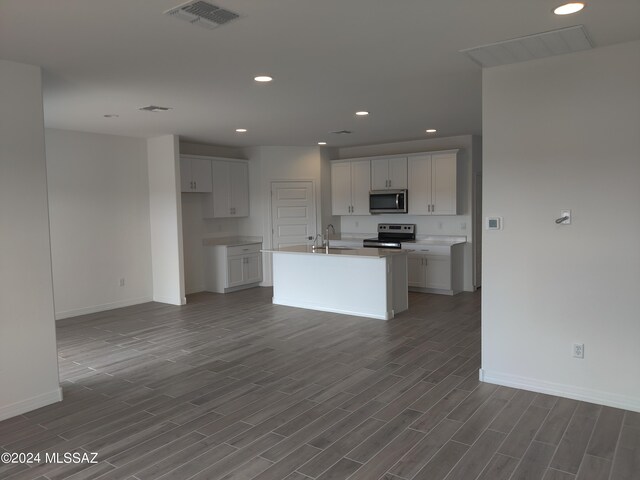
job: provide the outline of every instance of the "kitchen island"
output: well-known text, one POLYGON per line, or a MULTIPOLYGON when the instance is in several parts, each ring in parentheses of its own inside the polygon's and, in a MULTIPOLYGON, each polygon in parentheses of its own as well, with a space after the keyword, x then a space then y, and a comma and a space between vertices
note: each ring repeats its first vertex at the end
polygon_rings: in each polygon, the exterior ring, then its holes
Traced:
POLYGON ((407 251, 372 248, 349 249, 335 248, 314 250, 311 246, 302 245, 285 247, 275 250, 262 250, 273 255, 273 300, 274 304, 388 320, 408 308, 407 263, 407 251))

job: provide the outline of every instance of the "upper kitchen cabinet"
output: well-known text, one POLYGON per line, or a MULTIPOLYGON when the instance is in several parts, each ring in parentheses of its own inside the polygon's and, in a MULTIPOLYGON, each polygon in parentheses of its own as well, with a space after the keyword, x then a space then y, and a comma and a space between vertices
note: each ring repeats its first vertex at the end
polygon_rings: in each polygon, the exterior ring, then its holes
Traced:
POLYGON ((398 189, 407 189, 407 157, 398 157, 396 158, 389 158, 375 159, 371 160, 371 190, 398 189))
POLYGON ((371 172, 371 165, 369 160, 353 160, 347 161, 331 162, 332 215, 369 215, 369 196, 371 172))
POLYGON ((249 190, 248 163, 243 161, 228 161, 215 159, 211 161, 212 169, 212 175, 213 193, 206 198, 203 208, 203 214, 204 218, 215 218, 244 217, 249 216, 249 190))
POLYGON ((212 167, 210 159, 187 156, 182 155, 180 159, 181 191, 187 193, 208 193, 212 192, 212 167))
POLYGON ((408 160, 408 187, 409 197, 408 202, 409 208, 408 213, 415 215, 457 215, 457 150, 439 153, 415 155, 410 156, 408 160))

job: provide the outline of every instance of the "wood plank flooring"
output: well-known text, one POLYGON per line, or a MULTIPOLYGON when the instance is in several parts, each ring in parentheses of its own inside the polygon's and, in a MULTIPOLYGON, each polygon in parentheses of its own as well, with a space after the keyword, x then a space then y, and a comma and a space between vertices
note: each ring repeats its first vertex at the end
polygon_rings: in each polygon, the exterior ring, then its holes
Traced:
POLYGON ((203 293, 190 296, 188 305, 180 307, 151 303, 59 321, 57 330, 64 401, 0 423, 0 452, 98 452, 98 464, 0 464, 1 479, 110 479, 339 480, 475 480, 640 480, 640 414, 478 382, 480 351, 480 294, 465 293, 452 297, 411 293, 409 310, 388 322, 271 305, 272 289, 260 288, 224 295, 203 293))

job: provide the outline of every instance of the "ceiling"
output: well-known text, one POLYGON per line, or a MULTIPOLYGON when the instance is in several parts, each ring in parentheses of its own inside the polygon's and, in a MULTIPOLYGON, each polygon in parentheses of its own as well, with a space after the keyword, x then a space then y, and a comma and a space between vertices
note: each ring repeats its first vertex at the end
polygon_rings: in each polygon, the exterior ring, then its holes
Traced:
POLYGON ((189 141, 227 146, 312 145, 325 140, 329 146, 352 146, 424 138, 426 128, 437 128, 436 136, 481 133, 481 69, 459 50, 582 23, 596 47, 640 39, 640 0, 587 0, 587 9, 563 18, 551 13, 560 0, 210 0, 214 4, 241 14, 241 18, 211 31, 162 14, 183 1, 175 0, 0 0, 0 55, 4 59, 43 67, 45 125, 51 128, 145 137, 174 133, 189 141), (166 113, 148 113, 137 109, 152 104, 173 108, 166 113), (252 78, 261 73, 275 77, 270 84, 257 84, 252 78), (355 110, 370 110, 369 117, 355 117, 355 110), (351 135, 336 135, 328 132, 345 129, 353 131, 351 135), (241 127, 249 131, 242 135, 234 131, 241 127), (104 114, 117 114, 118 118, 105 118, 104 114))

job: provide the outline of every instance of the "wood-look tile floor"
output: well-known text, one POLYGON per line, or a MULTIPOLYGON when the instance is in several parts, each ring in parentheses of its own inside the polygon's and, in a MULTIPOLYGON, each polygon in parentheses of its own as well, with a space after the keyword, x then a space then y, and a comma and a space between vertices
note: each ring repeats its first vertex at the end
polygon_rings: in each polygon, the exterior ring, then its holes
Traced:
POLYGON ((452 297, 411 293, 409 310, 388 322, 271 305, 271 289, 259 288, 227 295, 203 294, 191 295, 187 306, 179 307, 152 303, 60 321, 57 328, 64 401, 0 423, 0 450, 11 452, 98 452, 98 464, 0 465, 1 479, 148 479, 367 480, 475 480, 537 479, 542 480, 640 480, 640 414, 478 382, 480 346, 480 295, 467 293, 452 297))

